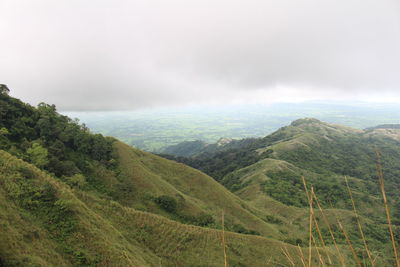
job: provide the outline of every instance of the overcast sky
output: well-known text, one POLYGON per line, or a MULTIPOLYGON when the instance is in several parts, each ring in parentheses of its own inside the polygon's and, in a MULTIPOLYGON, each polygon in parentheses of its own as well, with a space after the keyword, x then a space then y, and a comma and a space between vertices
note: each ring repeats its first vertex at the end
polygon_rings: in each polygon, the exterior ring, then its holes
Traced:
POLYGON ((394 0, 161 0, 0 0, 0 82, 9 85, 12 95, 34 104, 42 101, 55 104, 62 110, 108 110, 131 109, 187 104, 216 103, 298 101, 322 99, 374 101, 400 101, 400 1, 394 0))

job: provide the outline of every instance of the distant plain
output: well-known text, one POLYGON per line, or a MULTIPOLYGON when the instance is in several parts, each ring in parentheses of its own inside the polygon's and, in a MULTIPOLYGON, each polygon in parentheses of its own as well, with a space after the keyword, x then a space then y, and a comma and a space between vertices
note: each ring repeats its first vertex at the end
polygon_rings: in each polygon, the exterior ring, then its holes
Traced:
POLYGON ((388 104, 340 102, 336 103, 316 102, 306 102, 304 103, 280 103, 268 105, 237 105, 213 106, 202 105, 186 107, 178 107, 162 108, 132 111, 88 112, 61 112, 72 118, 77 118, 88 126, 93 132, 115 137, 135 147, 152 152, 160 152, 163 148, 186 141, 200 140, 211 144, 222 138, 229 138, 236 139, 265 136, 299 118, 312 117, 330 123, 340 124, 360 129, 371 127, 382 124, 395 124, 400 123, 400 107, 395 104, 388 104))

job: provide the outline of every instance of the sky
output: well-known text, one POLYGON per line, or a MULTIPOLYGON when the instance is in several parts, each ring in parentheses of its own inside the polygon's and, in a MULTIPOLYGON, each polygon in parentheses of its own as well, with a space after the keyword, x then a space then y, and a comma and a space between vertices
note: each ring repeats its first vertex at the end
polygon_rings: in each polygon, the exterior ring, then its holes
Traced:
POLYGON ((134 110, 146 108, 201 104, 267 103, 324 100, 347 101, 400 102, 400 0, 154 0, 0 0, 0 83, 8 84, 12 95, 32 104, 43 102, 57 105, 59 110, 72 111, 111 110, 134 110))

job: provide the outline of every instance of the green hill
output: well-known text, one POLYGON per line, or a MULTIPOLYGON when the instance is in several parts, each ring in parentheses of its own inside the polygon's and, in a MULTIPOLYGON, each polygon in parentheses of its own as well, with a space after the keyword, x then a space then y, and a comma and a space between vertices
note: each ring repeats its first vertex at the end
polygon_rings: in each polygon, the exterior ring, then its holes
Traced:
MULTIPOLYGON (((397 132, 391 128, 390 133, 379 129, 359 130, 337 125, 332 125, 313 119, 300 119, 264 138, 255 139, 239 147, 209 154, 200 153, 190 158, 175 158, 206 172, 215 178, 251 206, 267 214, 270 221, 281 223, 280 230, 297 240, 304 242, 308 238, 305 230, 308 202, 304 192, 302 177, 306 178, 309 188, 312 186, 331 222, 337 227, 336 216, 343 216, 341 220, 347 220, 348 230, 353 237, 355 246, 362 251, 363 243, 357 225, 357 219, 352 212, 352 204, 344 176, 347 176, 349 185, 371 250, 377 255, 383 253, 390 243, 387 224, 376 172, 377 152, 381 153, 386 182, 386 190, 390 199, 392 220, 395 225, 395 231, 399 234, 400 216, 398 191, 400 187, 399 171, 400 161, 400 145, 397 132)), ((321 225, 322 231, 328 233, 327 225, 321 225)), ((338 243, 345 243, 343 235, 338 243)))
MULTIPOLYGON (((8 95, 8 91, 1 87, 0 98, 0 215, 0 266, 224 266, 224 247, 228 266, 302 266, 311 251, 313 266, 331 262, 334 266, 354 264, 343 234, 337 226, 337 218, 341 221, 352 240, 359 258, 366 259, 357 227, 355 215, 350 209, 342 176, 336 172, 336 164, 319 165, 338 157, 348 138, 367 138, 381 145, 384 162, 392 164, 388 176, 389 185, 397 186, 396 151, 396 140, 387 136, 377 137, 337 126, 332 126, 313 120, 298 121, 266 138, 227 143, 228 149, 223 148, 203 154, 201 160, 194 158, 188 160, 199 165, 219 159, 207 167, 219 182, 200 171, 174 161, 132 148, 114 139, 93 134, 83 125, 57 113, 55 107, 42 103, 36 108, 8 95), (314 244, 309 252, 308 245, 309 212, 306 195, 301 183, 302 174, 313 185, 326 213, 315 210, 315 219, 320 225, 320 234, 313 228, 314 244), (323 149, 334 145, 322 140, 340 140, 338 149, 329 153, 323 149), (332 226, 338 245, 337 249, 329 238, 328 223, 332 226), (325 245, 318 239, 318 234, 325 238, 325 245), (318 163, 308 162, 305 157, 309 157, 318 163), (334 204, 335 208, 328 207, 328 203, 334 204), (390 158, 383 152, 391 152, 390 158)), ((392 266, 389 237, 378 190, 368 169, 370 156, 359 158, 366 161, 359 169, 344 165, 343 169, 370 176, 349 175, 349 182, 362 216, 360 219, 372 252, 379 266, 392 266)), ((354 156, 370 152, 361 148, 354 149, 354 156)), ((337 164, 349 163, 339 157, 337 164)), ((391 204, 395 207, 397 199, 393 196, 391 204)), ((390 190, 391 196, 397 191, 390 190)))
MULTIPOLYGON (((223 266, 223 249, 221 243, 222 231, 179 223, 161 216, 131 208, 93 192, 86 192, 70 186, 29 164, 18 159, 6 152, 0 151, 1 182, 0 187, 0 215, 2 230, 0 236, 0 257, 2 265, 7 266, 164 266, 223 266)), ((286 247, 293 256, 294 260, 300 264, 300 259, 296 247, 271 239, 255 236, 226 232, 225 236, 229 261, 232 266, 263 266, 267 262, 285 265, 286 260, 280 250, 286 247)))

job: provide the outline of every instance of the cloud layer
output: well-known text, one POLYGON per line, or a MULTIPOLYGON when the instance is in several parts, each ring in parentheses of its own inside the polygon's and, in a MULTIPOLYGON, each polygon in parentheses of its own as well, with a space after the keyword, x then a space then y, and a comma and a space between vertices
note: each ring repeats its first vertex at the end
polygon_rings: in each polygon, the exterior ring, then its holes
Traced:
POLYGON ((59 1, 43 0, 1 0, 0 5, 0 71, 1 83, 7 83, 12 90, 12 94, 34 104, 43 101, 55 104, 64 110, 100 110, 133 109, 156 106, 210 102, 220 103, 253 101, 258 102, 291 101, 321 99, 400 100, 400 5, 394 0, 340 0, 332 1, 310 0, 274 0, 268 1, 246 0, 172 0, 168 1, 156 0, 137 1, 133 0, 63 0, 59 1))

